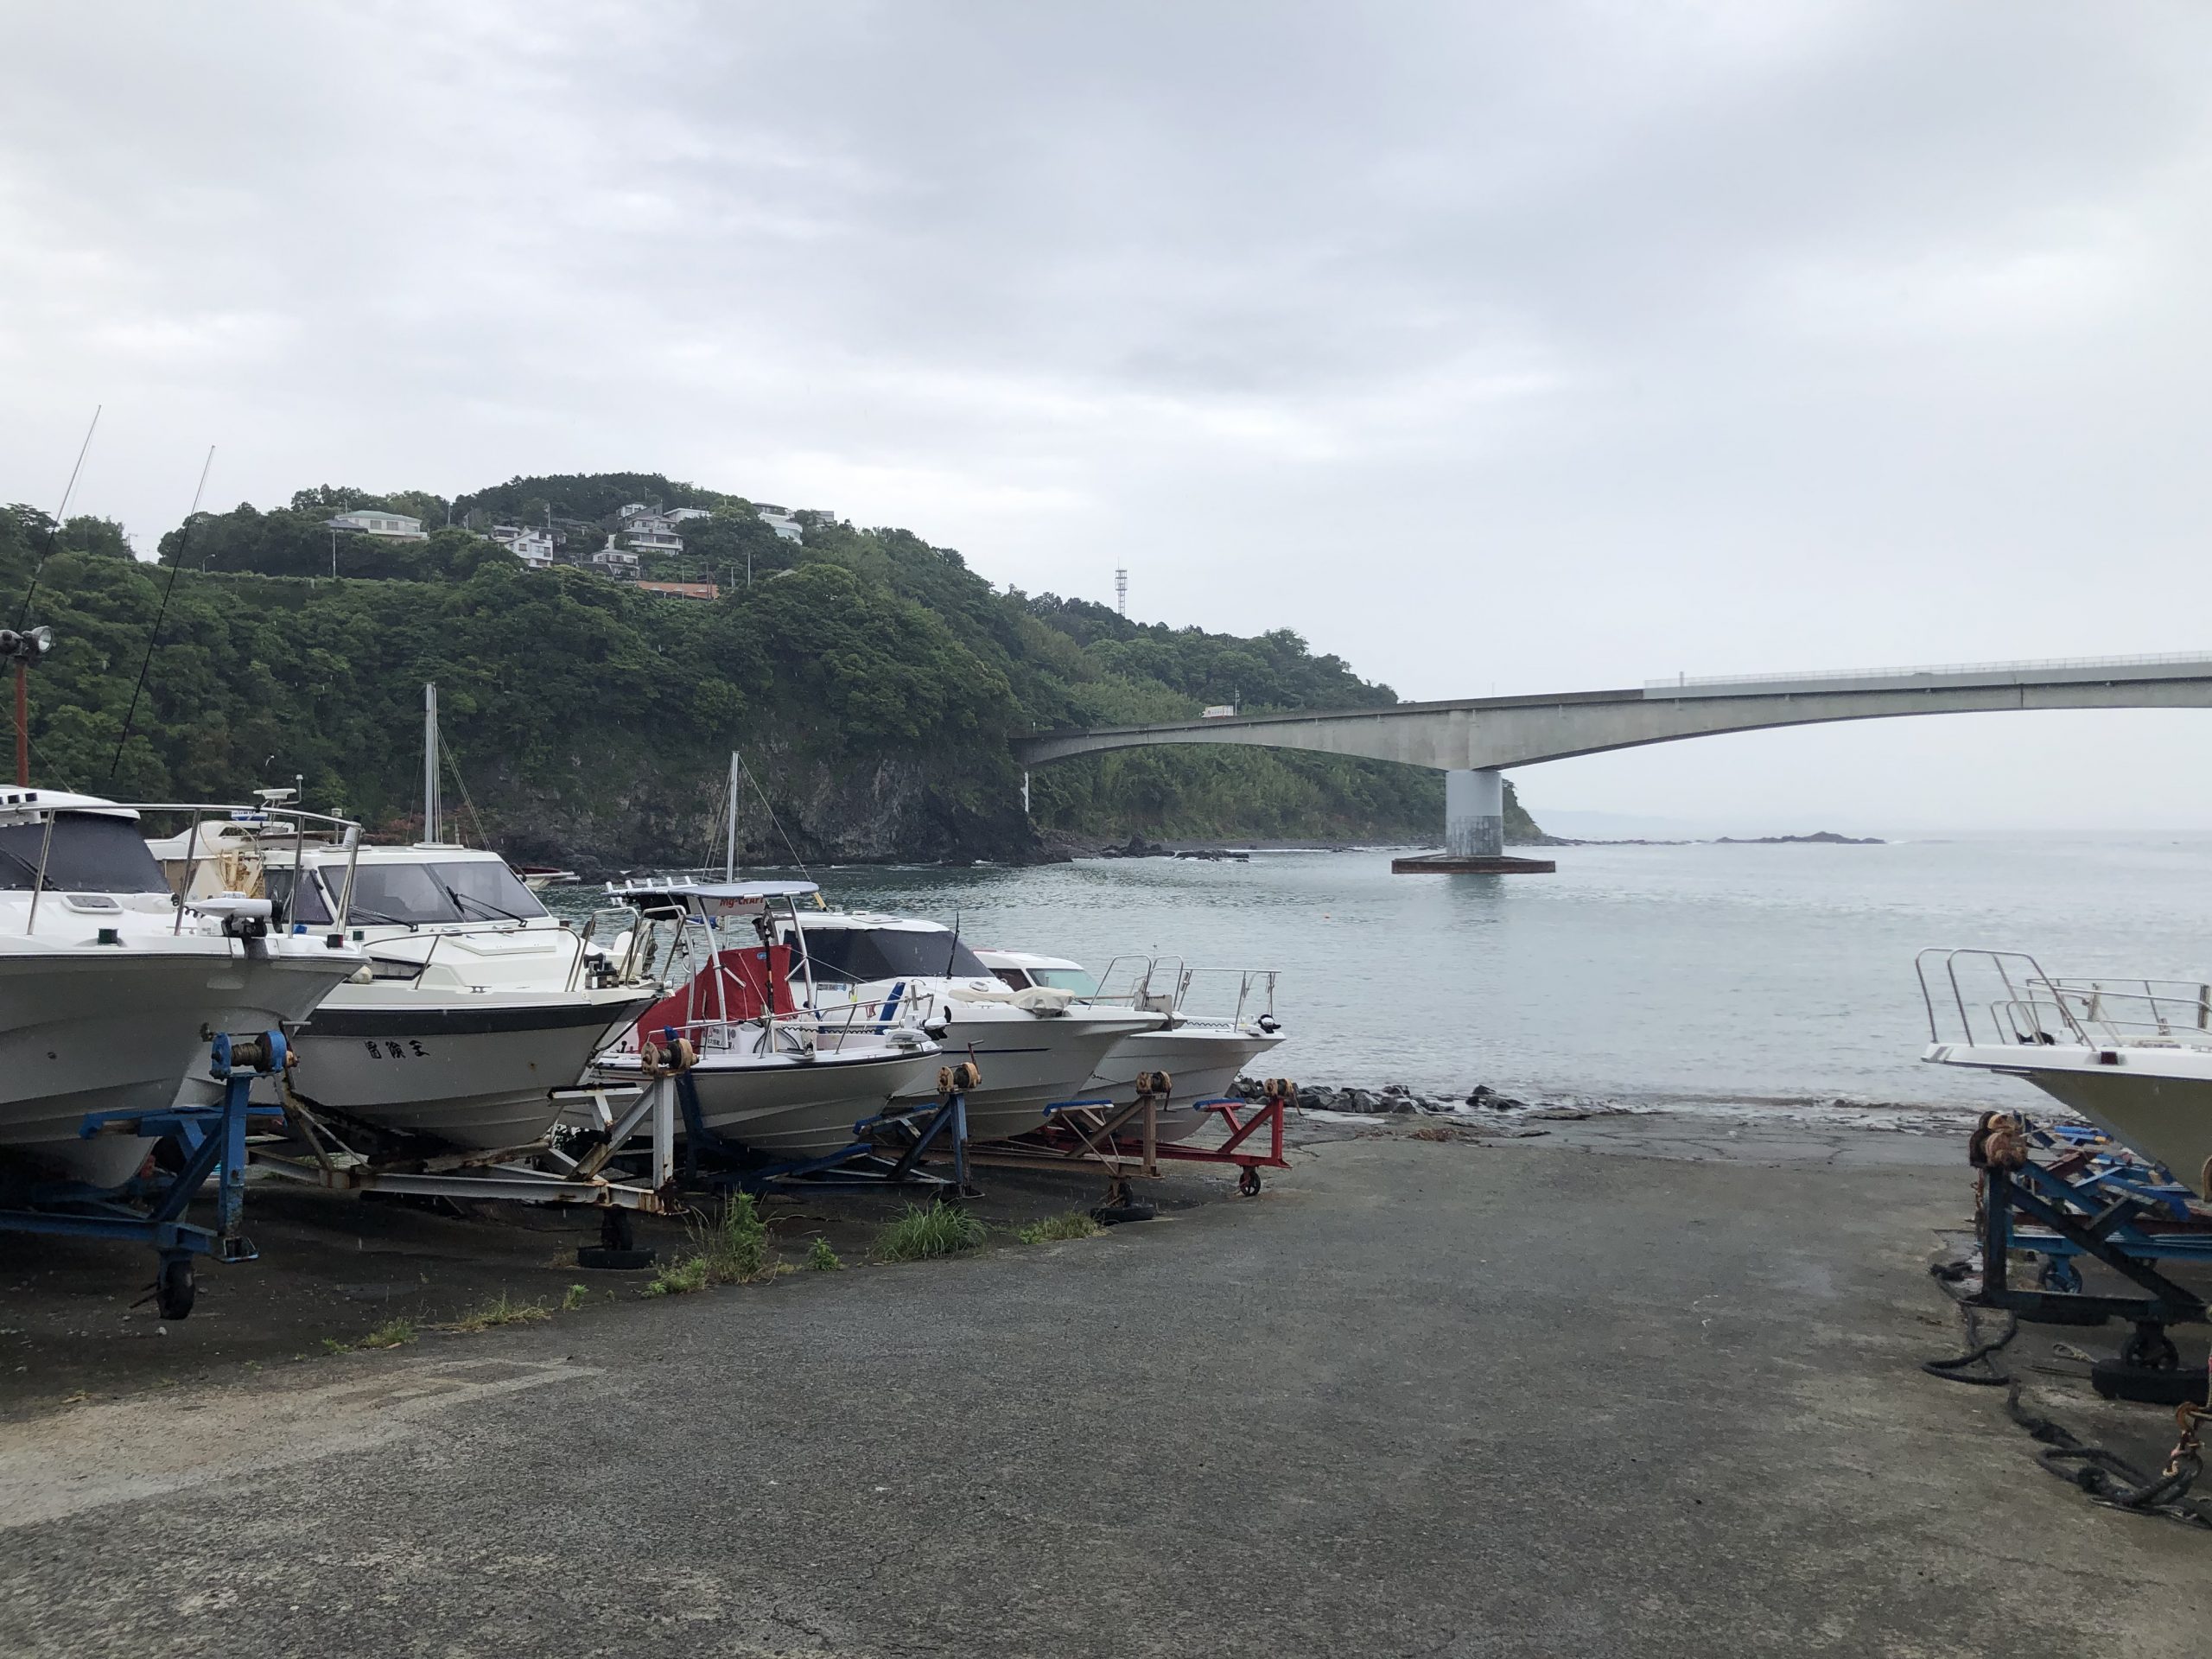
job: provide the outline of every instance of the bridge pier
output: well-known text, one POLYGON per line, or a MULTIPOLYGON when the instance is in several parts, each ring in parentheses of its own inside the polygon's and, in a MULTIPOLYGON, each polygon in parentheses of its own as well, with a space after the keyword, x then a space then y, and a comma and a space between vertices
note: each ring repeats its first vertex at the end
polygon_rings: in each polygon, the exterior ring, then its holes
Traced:
POLYGON ((1441 854, 1415 855, 1392 861, 1392 873, 1486 874, 1546 873, 1556 869, 1554 861, 1504 855, 1504 791, 1503 773, 1496 768, 1446 769, 1445 849, 1441 854))
POLYGON ((1493 768, 1448 770, 1446 774, 1445 855, 1452 858, 1497 858, 1503 854, 1503 780, 1502 772, 1493 768))

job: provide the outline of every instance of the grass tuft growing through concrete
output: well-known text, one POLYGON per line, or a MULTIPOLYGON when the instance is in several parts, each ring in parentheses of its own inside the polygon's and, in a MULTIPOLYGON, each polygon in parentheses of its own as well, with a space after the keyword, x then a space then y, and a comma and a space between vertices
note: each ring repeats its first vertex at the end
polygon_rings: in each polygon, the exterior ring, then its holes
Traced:
POLYGON ((926 1207, 909 1205, 902 1214, 880 1229, 873 1251, 878 1260, 888 1262, 909 1262, 957 1254, 973 1249, 983 1243, 987 1236, 986 1225, 959 1207, 934 1202, 926 1207))
POLYGON ((706 1289, 709 1282, 708 1263, 704 1256, 693 1256, 683 1262, 665 1266, 645 1286, 643 1294, 649 1298, 688 1294, 706 1289))
POLYGON ((580 1283, 573 1283, 567 1287, 560 1306, 561 1311, 565 1312, 577 1311, 584 1306, 588 1294, 587 1287, 580 1283))
POLYGON ((727 1198, 719 1214, 709 1224, 694 1224, 693 1237, 712 1283, 751 1283, 774 1275, 779 1269, 770 1249, 766 1219, 760 1212, 754 1196, 738 1192, 727 1198))
POLYGON ((835 1271, 842 1269, 843 1263, 824 1236, 818 1235, 814 1238, 805 1262, 807 1268, 813 1271, 835 1271))
POLYGON ((396 1348, 415 1339, 417 1333, 412 1321, 404 1318, 396 1318, 377 1327, 364 1336, 350 1343, 327 1338, 321 1339, 325 1351, 335 1354, 358 1351, 396 1348))
POLYGON ((753 1284, 791 1269, 775 1260, 770 1247, 767 1224, 752 1194, 733 1194, 712 1219, 693 1222, 690 1233, 696 1252, 684 1261, 665 1267, 645 1287, 645 1295, 661 1296, 693 1293, 717 1284, 753 1284))
POLYGON ((495 1300, 454 1322, 446 1328, 458 1332, 471 1333, 499 1326, 544 1320, 550 1317, 550 1310, 542 1303, 514 1301, 503 1291, 495 1300))
POLYGON ((1029 1244, 1090 1237, 1103 1232, 1104 1229, 1087 1211, 1073 1211, 1031 1223, 1017 1229, 1016 1236, 1021 1243, 1029 1244))

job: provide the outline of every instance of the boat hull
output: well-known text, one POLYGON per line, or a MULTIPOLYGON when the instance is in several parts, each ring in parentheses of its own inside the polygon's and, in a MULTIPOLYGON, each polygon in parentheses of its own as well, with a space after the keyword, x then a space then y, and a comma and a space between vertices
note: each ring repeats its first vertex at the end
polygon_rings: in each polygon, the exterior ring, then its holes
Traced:
POLYGON ((457 1147, 486 1150, 527 1146, 544 1137, 559 1116, 550 1091, 573 1086, 583 1077, 594 1054, 653 999, 638 991, 550 994, 508 993, 464 1001, 374 995, 375 987, 348 987, 332 995, 294 1041, 301 1060, 292 1086, 303 1098, 383 1130, 425 1137, 457 1147))
POLYGON ((2122 1047, 2113 1051, 2044 1046, 2025 1050, 2034 1060, 2023 1064, 2024 1048, 1936 1046, 1926 1057, 1938 1063, 1967 1066, 2019 1077, 2064 1104, 2140 1155, 2164 1166, 2177 1178, 2202 1192, 2212 1174, 2212 1053, 2199 1050, 2122 1047), (2117 1056, 2112 1064, 2098 1058, 2104 1052, 2117 1056))
MULTIPOLYGON (((1138 1014, 1124 1018, 1034 1015, 1025 1013, 987 1018, 964 1014, 962 1004, 953 1003, 950 1029, 940 1040, 945 1063, 973 1058, 983 1085, 969 1093, 965 1103, 969 1138, 981 1142, 1027 1134, 1043 1127, 1046 1104, 1091 1097, 1085 1086, 1118 1042, 1160 1024, 1160 1016, 1138 1014)), ((925 1084, 900 1098, 935 1093, 935 1067, 925 1084)))
POLYGON ((1158 1114, 1156 1139, 1178 1142, 1192 1136, 1214 1115, 1193 1109, 1198 1102, 1228 1096, 1251 1061, 1281 1044, 1282 1036, 1222 1027, 1186 1027, 1135 1033, 1116 1041, 1084 1087, 1084 1094, 1128 1104, 1137 1098, 1136 1077, 1145 1071, 1166 1071, 1171 1080, 1171 1101, 1158 1114))
POLYGON ((211 1032, 250 1033, 292 1025, 303 1019, 360 960, 353 954, 329 962, 304 952, 267 953, 263 946, 204 938, 166 948, 94 946, 0 954, 0 1145, 60 1173, 102 1185, 113 1185, 136 1173, 153 1142, 134 1136, 79 1137, 78 1128, 89 1112, 159 1110, 173 1105, 188 1071, 206 1060, 211 1032))
MULTIPOLYGON (((760 1152, 794 1157, 825 1154, 853 1144, 855 1124, 881 1111, 891 1101, 932 1092, 942 1057, 934 1052, 884 1046, 822 1051, 812 1058, 789 1053, 764 1056, 706 1052, 690 1072, 704 1126, 715 1134, 760 1152)), ((642 1076, 636 1055, 613 1053, 591 1068, 594 1080, 635 1085, 642 1076)))

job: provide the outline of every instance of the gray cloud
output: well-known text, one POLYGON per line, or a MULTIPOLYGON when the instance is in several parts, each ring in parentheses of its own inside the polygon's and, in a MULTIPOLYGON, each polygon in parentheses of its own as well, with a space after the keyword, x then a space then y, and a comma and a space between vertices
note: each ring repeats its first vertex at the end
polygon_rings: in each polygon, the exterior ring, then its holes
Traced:
MULTIPOLYGON (((150 540, 182 512, 205 443, 219 444, 211 499, 267 502, 310 481, 459 490, 518 471, 641 466, 925 532, 999 580, 1103 597, 1121 562, 1144 614, 1241 631, 1287 624, 1414 696, 1621 683, 1655 674, 2212 646, 2192 602, 2203 560, 2208 330, 2196 293, 2208 247, 2209 16, 2189 7, 1808 3, 1789 6, 505 6, 13 8, 0 28, 0 496, 52 505, 92 404, 108 408, 79 500, 150 540)), ((2212 785, 2170 759, 2198 726, 2146 715, 2040 723, 1933 722, 1717 742, 1560 765, 1522 780, 1537 804, 1921 821, 2212 823, 2212 785), (2086 743, 2106 762, 2094 799, 2048 787, 2050 760, 2086 743)))

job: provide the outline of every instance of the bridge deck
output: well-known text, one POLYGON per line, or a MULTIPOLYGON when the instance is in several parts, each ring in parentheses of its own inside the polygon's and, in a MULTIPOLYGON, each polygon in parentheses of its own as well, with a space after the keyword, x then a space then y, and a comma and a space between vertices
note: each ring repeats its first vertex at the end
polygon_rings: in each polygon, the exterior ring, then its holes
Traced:
POLYGON ((1800 724, 1934 714, 2094 708, 2212 707, 2212 655, 2192 653, 2151 657, 2082 658, 1850 672, 1658 681, 1631 688, 1400 703, 1355 709, 1286 711, 1038 734, 1014 746, 1023 765, 1034 766, 1110 749, 1173 743, 1224 743, 1300 749, 1458 771, 1501 768, 1650 743, 1800 724))

